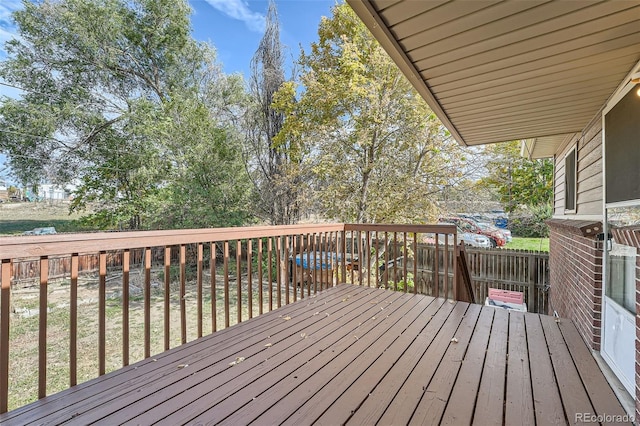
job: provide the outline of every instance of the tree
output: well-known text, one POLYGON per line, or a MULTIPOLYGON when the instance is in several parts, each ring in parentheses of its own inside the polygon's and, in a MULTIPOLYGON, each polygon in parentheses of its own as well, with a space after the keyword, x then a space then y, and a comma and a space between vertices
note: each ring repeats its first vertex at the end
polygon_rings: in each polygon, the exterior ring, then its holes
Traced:
POLYGON ((514 141, 506 143, 491 145, 486 147, 484 155, 487 157, 486 164, 488 175, 480 180, 478 184, 485 189, 496 191, 499 199, 507 212, 512 212, 523 206, 530 207, 544 205, 551 205, 553 198, 553 161, 546 159, 530 160, 520 155, 520 141, 514 141))
MULTIPOLYGON (((423 222, 435 216, 435 195, 452 182, 462 169, 463 153, 455 144, 446 130, 348 5, 334 5, 332 18, 323 18, 318 29, 319 41, 312 44, 310 53, 302 52, 299 62, 302 68, 300 95, 297 102, 283 102, 286 115, 283 128, 278 138, 300 141, 295 150, 311 153, 306 163, 315 173, 314 191, 325 216, 343 221, 370 222, 423 222)), ((288 99, 298 91, 285 85, 283 98, 288 99)))
POLYGON ((260 44, 251 61, 250 97, 251 101, 245 120, 246 138, 245 154, 248 171, 254 186, 254 205, 257 209, 257 214, 274 225, 294 224, 300 219, 303 192, 301 186, 303 182, 300 169, 301 157, 293 152, 293 141, 283 137, 275 141, 283 126, 284 112, 274 105, 276 93, 285 85, 283 47, 280 41, 279 25, 275 3, 270 1, 266 17, 265 32, 260 44))
MULTIPOLYGON (((177 176, 184 176, 185 158, 184 153, 199 149, 223 135, 230 135, 227 123, 221 123, 203 96, 209 86, 217 84, 233 87, 219 71, 211 46, 194 42, 190 34, 189 7, 185 0, 46 0, 38 3, 26 2, 24 9, 14 14, 21 37, 7 43, 8 59, 0 65, 0 78, 24 90, 21 100, 4 99, 0 111, 0 150, 9 154, 11 166, 22 183, 37 182, 46 174, 56 183, 77 182, 79 186, 71 208, 79 210, 92 206, 97 211, 91 218, 99 227, 143 228, 157 222, 158 206, 173 200, 165 198, 177 176), (194 120, 212 121, 188 136, 181 132, 186 128, 196 128, 194 120)), ((230 160, 211 164, 236 170, 237 161, 230 160)), ((237 141, 230 137, 228 149, 238 149, 237 141)), ((221 146, 212 143, 210 150, 221 146)))

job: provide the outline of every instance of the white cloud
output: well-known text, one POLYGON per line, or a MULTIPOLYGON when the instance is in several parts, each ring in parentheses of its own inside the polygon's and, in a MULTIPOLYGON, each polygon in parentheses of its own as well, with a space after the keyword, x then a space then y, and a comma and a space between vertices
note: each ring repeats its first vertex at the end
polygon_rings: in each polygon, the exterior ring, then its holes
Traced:
POLYGON ((21 1, 17 0, 2 0, 0 3, 0 57, 6 55, 4 48, 4 43, 13 38, 18 38, 17 29, 12 19, 11 13, 23 8, 21 1))
POLYGON ((265 26, 265 16, 257 12, 252 11, 244 0, 206 0, 212 7, 234 19, 243 21, 249 30, 261 33, 264 32, 265 26))

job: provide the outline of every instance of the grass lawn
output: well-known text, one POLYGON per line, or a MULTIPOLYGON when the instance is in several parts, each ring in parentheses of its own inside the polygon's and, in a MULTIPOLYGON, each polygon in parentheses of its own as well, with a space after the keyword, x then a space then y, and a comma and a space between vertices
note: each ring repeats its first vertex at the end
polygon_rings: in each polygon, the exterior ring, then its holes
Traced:
POLYGON ((92 230, 81 226, 78 221, 82 215, 77 213, 69 215, 69 207, 67 203, 59 203, 55 204, 43 203, 32 203, 22 202, 20 203, 4 203, 0 204, 0 235, 4 235, 21 234, 26 231, 42 227, 55 227, 57 232, 78 232, 92 230))
POLYGON ((512 249, 527 250, 549 252, 549 238, 533 238, 517 237, 513 237, 513 240, 504 247, 507 249, 512 249))

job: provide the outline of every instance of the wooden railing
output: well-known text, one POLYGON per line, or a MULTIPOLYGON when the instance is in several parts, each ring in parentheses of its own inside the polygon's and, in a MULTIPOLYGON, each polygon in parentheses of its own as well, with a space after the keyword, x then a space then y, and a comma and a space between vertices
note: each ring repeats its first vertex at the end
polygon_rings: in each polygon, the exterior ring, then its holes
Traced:
POLYGON ((341 282, 415 292, 422 291, 414 281, 418 264, 413 260, 419 243, 434 244, 433 274, 435 285, 429 294, 456 299, 457 258, 455 254, 456 229, 449 225, 363 225, 323 224, 117 233, 63 234, 51 236, 8 237, 0 239, 1 280, 0 303, 0 413, 83 381, 187 342, 306 297, 341 282))

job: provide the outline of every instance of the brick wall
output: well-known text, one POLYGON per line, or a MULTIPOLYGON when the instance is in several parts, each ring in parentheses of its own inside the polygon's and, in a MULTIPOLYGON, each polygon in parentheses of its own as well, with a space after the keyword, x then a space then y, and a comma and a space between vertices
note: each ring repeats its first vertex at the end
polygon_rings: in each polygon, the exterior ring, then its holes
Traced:
POLYGON ((601 232, 601 224, 581 221, 552 219, 547 221, 550 231, 550 313, 557 312, 559 316, 573 320, 580 334, 589 347, 596 351, 600 351, 601 335, 602 288, 602 243, 596 240, 595 235, 601 232))

